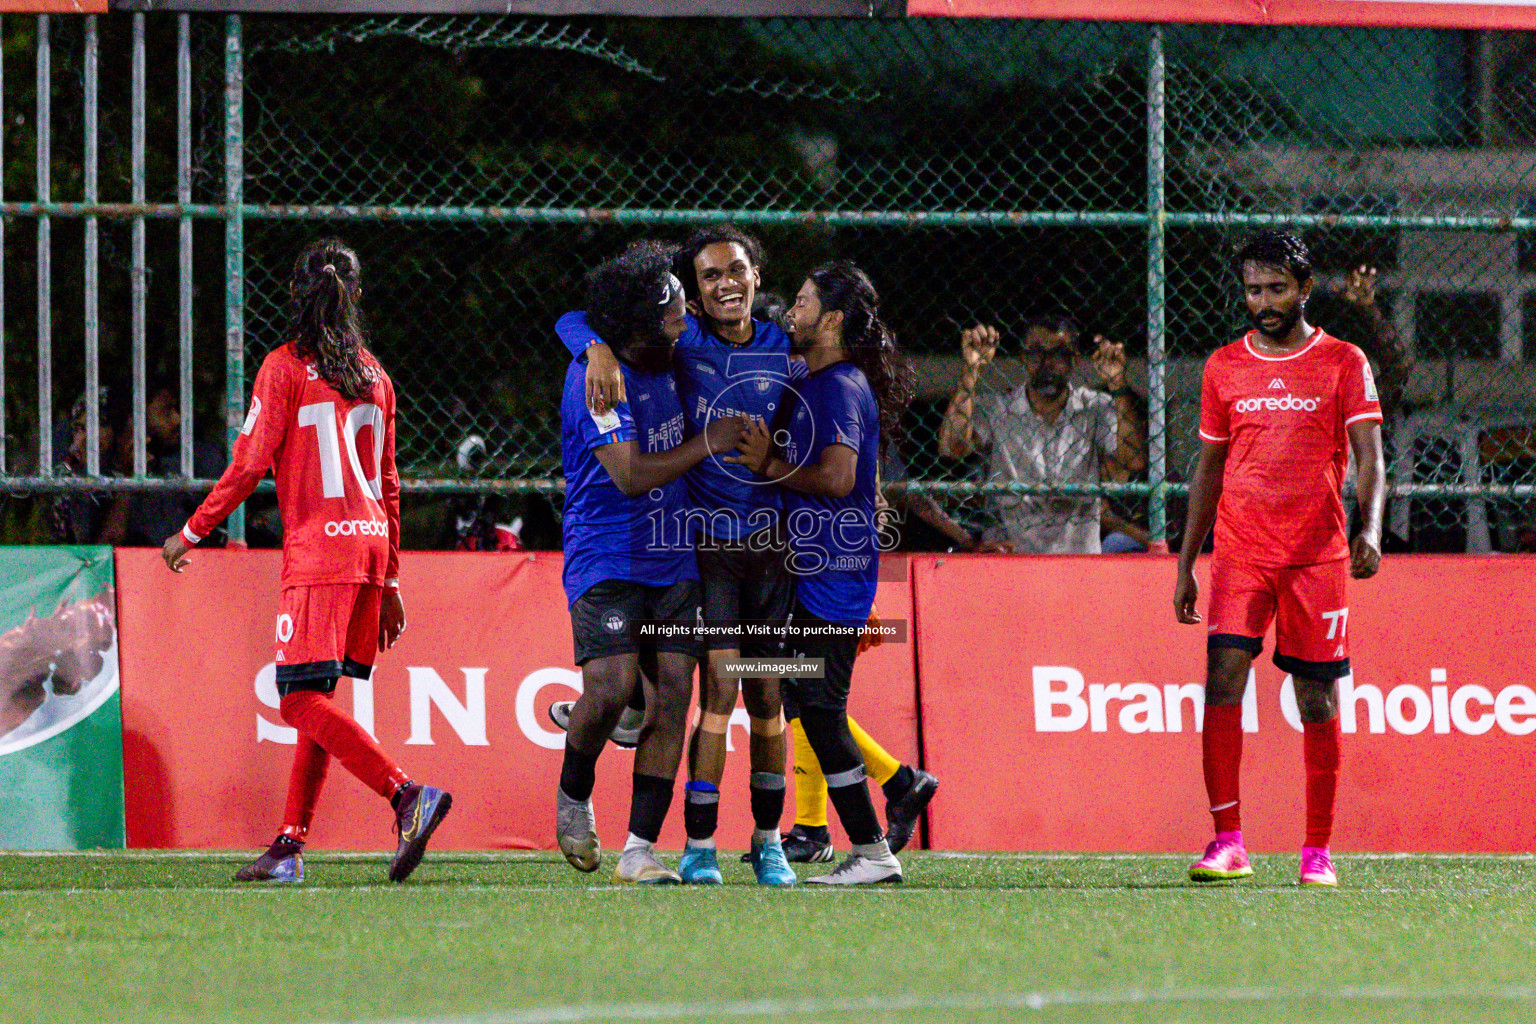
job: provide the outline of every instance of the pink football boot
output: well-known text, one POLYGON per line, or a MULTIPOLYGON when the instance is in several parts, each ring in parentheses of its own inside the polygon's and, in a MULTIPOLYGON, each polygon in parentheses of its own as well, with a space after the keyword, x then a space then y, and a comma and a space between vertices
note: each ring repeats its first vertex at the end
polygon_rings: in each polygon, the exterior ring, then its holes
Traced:
POLYGON ((1216 838, 1207 846, 1203 856, 1189 868, 1189 878, 1198 882, 1229 880, 1251 876, 1253 872, 1245 849, 1240 831, 1218 832, 1216 838))
POLYGON ((1339 884, 1332 864, 1328 847, 1311 847, 1303 846, 1301 853, 1300 876, 1299 884, 1303 886, 1322 886, 1335 887, 1339 884))

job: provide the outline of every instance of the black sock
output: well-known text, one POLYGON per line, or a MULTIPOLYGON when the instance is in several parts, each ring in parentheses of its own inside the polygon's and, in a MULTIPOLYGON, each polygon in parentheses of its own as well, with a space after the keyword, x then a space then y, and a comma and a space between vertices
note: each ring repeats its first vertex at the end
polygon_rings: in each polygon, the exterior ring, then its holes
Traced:
POLYGON ((270 844, 267 852, 270 857, 280 858, 302 851, 303 843, 287 834, 279 834, 275 840, 270 844))
POLYGON ((397 787, 397 788, 390 798, 391 808, 398 812, 401 808, 405 794, 416 784, 412 781, 408 780, 397 787))
POLYGON ((685 790, 684 824, 688 839, 701 840, 712 838, 717 830, 719 795, 718 788, 711 783, 695 781, 687 783, 685 790))
POLYGON ((883 836, 867 786, 863 759, 849 730, 845 711, 820 708, 801 708, 801 725, 827 780, 829 797, 850 840, 857 845, 866 845, 879 841, 883 836))
POLYGON ((912 768, 903 764, 893 776, 880 786, 888 802, 897 800, 908 792, 916 780, 916 775, 912 768))
POLYGON ((777 831, 783 812, 786 788, 785 776, 780 773, 753 771, 750 778, 750 790, 751 806, 755 827, 762 831, 777 831))
POLYGON ((868 845, 879 841, 883 836, 865 780, 861 778, 857 783, 836 787, 829 785, 828 795, 851 842, 856 845, 868 845))
POLYGON ((633 776, 629 832, 638 837, 652 843, 656 842, 669 809, 673 793, 673 784, 671 780, 635 772, 633 776))
POLYGON ((565 747, 559 787, 570 799, 580 802, 590 799, 595 783, 595 766, 598 758, 597 754, 588 755, 580 751, 568 741, 565 747))

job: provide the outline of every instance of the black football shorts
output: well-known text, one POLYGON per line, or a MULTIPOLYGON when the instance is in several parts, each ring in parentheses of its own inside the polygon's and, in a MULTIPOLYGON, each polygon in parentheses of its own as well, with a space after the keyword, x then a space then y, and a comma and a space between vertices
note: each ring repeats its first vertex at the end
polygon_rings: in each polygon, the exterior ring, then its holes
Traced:
POLYGON ((698 630, 701 621, 700 584, 690 579, 666 586, 651 586, 624 580, 605 580, 591 586, 570 608, 576 665, 583 665, 590 659, 637 652, 653 657, 656 652, 685 653, 697 658, 701 655, 698 630))
POLYGON ((801 708, 807 707, 846 712, 859 640, 856 632, 847 635, 829 633, 835 625, 810 613, 800 602, 795 601, 791 622, 796 632, 786 643, 786 656, 800 659, 823 658, 824 678, 788 679, 783 680, 783 703, 786 719, 798 718, 801 708))
MULTIPOLYGON (((779 531, 764 530, 740 542, 716 541, 701 535, 696 548, 702 590, 703 620, 707 627, 734 627, 747 622, 778 627, 787 620, 794 603, 795 583, 788 565, 788 549, 779 531)), ((780 638, 754 639, 709 631, 703 645, 710 650, 738 649, 744 658, 780 657, 783 649, 780 638)))

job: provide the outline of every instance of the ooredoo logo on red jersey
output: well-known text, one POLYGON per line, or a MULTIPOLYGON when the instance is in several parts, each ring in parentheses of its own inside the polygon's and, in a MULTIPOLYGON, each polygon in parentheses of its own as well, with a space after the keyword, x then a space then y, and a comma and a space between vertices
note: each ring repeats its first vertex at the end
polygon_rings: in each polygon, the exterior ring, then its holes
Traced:
POLYGON ((1241 400, 1235 403, 1233 408, 1237 412, 1247 413, 1261 411, 1297 411, 1316 412, 1320 406, 1320 398, 1299 398, 1289 393, 1280 398, 1266 397, 1241 400))
POLYGON ((388 533, 388 524, 384 521, 369 519, 354 519, 356 520, 327 521, 325 525, 325 533, 327 537, 348 536, 365 536, 386 537, 388 533))

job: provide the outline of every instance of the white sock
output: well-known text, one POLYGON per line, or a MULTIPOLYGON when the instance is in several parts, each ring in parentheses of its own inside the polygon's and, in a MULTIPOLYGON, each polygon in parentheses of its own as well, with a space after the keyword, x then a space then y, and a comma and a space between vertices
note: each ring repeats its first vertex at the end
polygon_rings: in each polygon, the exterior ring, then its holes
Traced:
POLYGON ((618 729, 629 731, 637 729, 643 725, 645 714, 644 709, 636 709, 626 706, 622 712, 617 725, 618 729))
POLYGON ((628 853, 633 850, 649 850, 653 847, 653 843, 629 832, 624 848, 623 852, 628 853))
POLYGON ((777 838, 778 834, 775 830, 764 830, 754 828, 752 836, 752 843, 759 845, 765 844, 771 840, 777 838))
POLYGON ((716 849, 716 843, 714 837, 709 837, 704 839, 699 839, 689 838, 686 845, 689 847, 703 849, 716 849))
POLYGON ((856 844, 852 845, 852 851, 869 860, 883 860, 893 857, 887 841, 883 838, 875 843, 869 844, 856 844))

